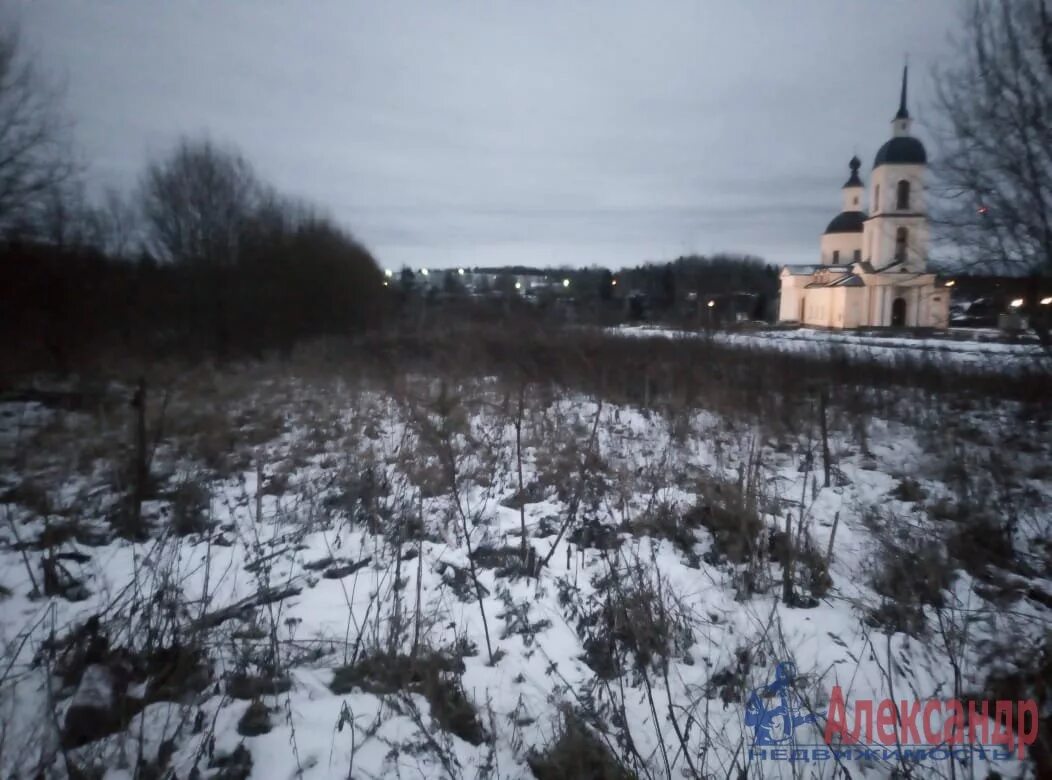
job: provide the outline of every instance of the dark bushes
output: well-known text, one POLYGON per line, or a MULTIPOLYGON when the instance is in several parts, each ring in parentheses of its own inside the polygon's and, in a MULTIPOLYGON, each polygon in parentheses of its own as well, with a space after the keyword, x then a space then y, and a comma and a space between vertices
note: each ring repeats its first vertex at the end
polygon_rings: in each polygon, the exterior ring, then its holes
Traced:
POLYGON ((705 557, 713 563, 724 557, 735 563, 742 563, 749 560, 756 548, 757 539, 764 526, 757 509, 757 498, 751 486, 743 488, 734 483, 715 480, 705 480, 700 484, 697 505, 683 518, 687 527, 704 527, 712 533, 714 540, 712 551, 705 557))
POLYGON ((879 606, 867 610, 866 619, 871 626, 908 633, 916 636, 924 633, 925 625, 923 607, 928 606, 939 608, 945 605, 944 592, 952 587, 956 569, 945 553, 941 539, 920 535, 895 518, 889 518, 879 536, 880 546, 873 560, 870 578, 872 587, 884 599, 879 606))
POLYGON ((420 655, 416 657, 379 653, 360 659, 357 663, 336 669, 330 688, 334 693, 343 694, 359 688, 366 692, 377 694, 416 693, 421 695, 429 702, 433 719, 444 729, 476 746, 483 742, 485 734, 475 709, 462 688, 458 675, 464 671, 461 660, 435 652, 420 655))
POLYGON ((72 249, 33 244, 0 244, 0 344, 6 369, 19 372, 43 369, 72 370, 112 353, 156 360, 163 357, 233 356, 291 349, 298 341, 315 336, 356 334, 379 323, 386 300, 381 273, 369 251, 332 225, 319 219, 299 226, 270 245, 245 247, 243 256, 228 265, 213 267, 189 264, 159 264, 146 257, 138 262, 112 259, 90 249, 72 249))
POLYGON ((270 732, 272 728, 269 709, 259 700, 254 700, 248 707, 239 721, 237 729, 242 736, 259 736, 270 732))
POLYGON ((579 778, 583 780, 633 780, 637 777, 636 773, 624 766, 618 758, 605 743, 592 733, 578 715, 567 709, 563 715, 561 727, 557 737, 543 752, 535 753, 528 758, 528 764, 537 780, 564 780, 568 778, 579 778))
POLYGON ((632 659, 631 668, 645 668, 656 662, 666 664, 669 658, 685 653, 694 640, 690 622, 672 596, 653 575, 648 565, 637 561, 622 570, 610 573, 593 583, 597 593, 605 594, 603 601, 594 611, 581 617, 577 630, 584 638, 585 661, 600 679, 612 679, 623 673, 622 662, 626 656, 632 659))

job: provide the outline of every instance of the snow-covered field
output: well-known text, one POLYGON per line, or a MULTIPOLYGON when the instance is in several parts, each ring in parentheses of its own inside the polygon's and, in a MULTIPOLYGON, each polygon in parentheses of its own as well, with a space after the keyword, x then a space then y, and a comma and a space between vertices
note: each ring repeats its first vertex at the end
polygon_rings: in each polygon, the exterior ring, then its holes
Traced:
POLYGON ((644 337, 662 336, 675 337, 710 338, 720 343, 763 349, 819 354, 832 354, 838 351, 890 363, 903 359, 967 367, 994 373, 1011 370, 1052 370, 1052 360, 1039 343, 1031 339, 1010 343, 994 337, 994 332, 983 333, 971 328, 957 333, 950 331, 946 337, 912 338, 817 330, 806 328, 745 331, 685 331, 652 326, 626 326, 615 330, 626 335, 644 337))
MULTIPOLYGON (((91 766, 108 776, 239 777, 290 778, 602 776, 584 753, 596 742, 639 777, 887 777, 906 768, 916 777, 951 777, 947 760, 910 767, 878 756, 834 762, 749 761, 748 696, 773 680, 778 662, 795 663, 798 693, 819 724, 801 727, 792 744, 821 744, 826 708, 834 684, 852 701, 942 699, 983 692, 993 672, 1013 671, 1040 648, 1052 626, 1052 576, 1048 549, 1052 480, 1047 430, 1019 422, 1019 409, 1007 403, 959 410, 941 429, 897 419, 832 419, 829 487, 814 424, 733 423, 704 409, 638 408, 540 387, 519 388, 491 378, 449 383, 413 375, 386 388, 353 376, 260 369, 211 377, 199 371, 178 377, 148 408, 154 487, 142 507, 150 534, 132 542, 113 533, 129 483, 128 388, 113 387, 96 411, 60 411, 29 400, 0 404, 3 677, 0 689, 0 769, 4 777, 61 776, 91 766), (962 548, 964 508, 989 515, 1024 558, 986 570, 946 555, 962 548), (115 733, 75 747, 69 712, 120 702, 131 711, 115 733), (936 583, 930 598, 910 592, 898 607, 890 592, 920 568, 936 583), (792 604, 783 599, 787 550, 793 548, 792 604), (591 742, 573 744, 567 718, 584 726, 591 742)), ((826 335, 798 333, 728 337, 794 347, 805 339, 842 343, 826 335)), ((981 762, 955 768, 955 777, 985 777, 989 765, 981 762)), ((1035 771, 1012 759, 995 767, 1012 778, 1035 771)))

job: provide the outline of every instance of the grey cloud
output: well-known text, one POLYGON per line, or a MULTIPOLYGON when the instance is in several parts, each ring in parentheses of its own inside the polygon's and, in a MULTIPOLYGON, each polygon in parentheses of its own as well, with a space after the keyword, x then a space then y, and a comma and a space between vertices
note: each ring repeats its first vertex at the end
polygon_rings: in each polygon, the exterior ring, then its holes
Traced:
POLYGON ((384 264, 454 265, 468 262, 545 264, 632 263, 695 251, 734 250, 762 254, 774 263, 811 261, 821 229, 837 210, 848 157, 857 152, 867 163, 889 130, 903 55, 911 53, 913 109, 923 120, 927 69, 948 51, 944 41, 955 22, 955 1, 848 3, 837 0, 710 2, 462 2, 392 3, 355 2, 167 3, 40 0, 21 6, 24 27, 46 61, 67 74, 70 106, 93 182, 130 186, 146 158, 184 133, 204 132, 238 144, 266 177, 285 190, 316 201, 356 232, 384 264))

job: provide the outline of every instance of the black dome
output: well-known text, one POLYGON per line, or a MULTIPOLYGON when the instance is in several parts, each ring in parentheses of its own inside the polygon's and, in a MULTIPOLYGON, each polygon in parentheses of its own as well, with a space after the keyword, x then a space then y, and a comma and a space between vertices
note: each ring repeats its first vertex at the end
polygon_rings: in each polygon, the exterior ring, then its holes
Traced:
POLYGON ((836 233, 851 233, 863 231, 863 224, 866 219, 866 213, 859 211, 844 211, 839 214, 830 222, 825 231, 825 234, 836 233))
POLYGON ((926 152, 922 143, 916 138, 909 136, 898 136, 889 140, 880 148, 876 155, 873 166, 875 168, 883 164, 926 164, 926 152))

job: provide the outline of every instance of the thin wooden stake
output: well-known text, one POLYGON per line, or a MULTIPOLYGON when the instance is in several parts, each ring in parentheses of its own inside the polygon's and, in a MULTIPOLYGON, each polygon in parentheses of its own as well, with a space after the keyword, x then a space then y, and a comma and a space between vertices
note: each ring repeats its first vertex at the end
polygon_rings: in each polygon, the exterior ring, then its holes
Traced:
POLYGON ((839 510, 835 515, 827 550, 827 568, 832 564, 832 556, 835 538, 839 520, 839 510))

